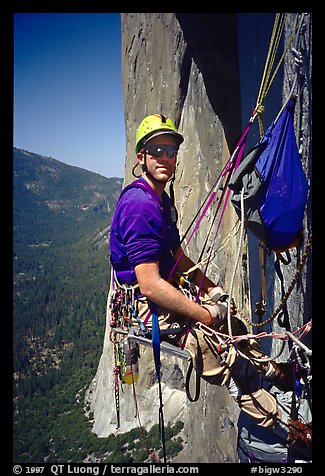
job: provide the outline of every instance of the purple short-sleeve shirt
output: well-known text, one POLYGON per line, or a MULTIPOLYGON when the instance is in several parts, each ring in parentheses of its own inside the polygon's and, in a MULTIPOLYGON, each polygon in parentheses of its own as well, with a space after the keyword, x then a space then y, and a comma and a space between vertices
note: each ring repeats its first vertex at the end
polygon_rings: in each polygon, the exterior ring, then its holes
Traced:
POLYGON ((137 281, 134 269, 136 265, 146 262, 158 261, 161 276, 166 280, 175 263, 173 255, 180 245, 180 238, 176 224, 172 221, 169 195, 164 192, 161 199, 145 180, 140 178, 122 190, 113 218, 110 231, 110 257, 112 265, 120 282, 131 283, 137 281))

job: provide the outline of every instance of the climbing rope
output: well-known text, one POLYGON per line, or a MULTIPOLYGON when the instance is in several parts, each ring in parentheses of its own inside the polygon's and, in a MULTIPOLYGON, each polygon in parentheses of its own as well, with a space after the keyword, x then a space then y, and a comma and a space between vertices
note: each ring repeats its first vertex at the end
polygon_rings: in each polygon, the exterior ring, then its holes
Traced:
MULTIPOLYGON (((221 209, 221 216, 219 219, 217 226, 217 230, 215 234, 215 238, 220 227, 222 218, 229 198, 229 189, 226 194, 227 186, 232 173, 236 170, 241 160, 244 150, 248 134, 255 118, 258 112, 254 111, 239 139, 233 152, 220 173, 213 187, 208 194, 191 224, 195 226, 194 227, 181 252, 172 269, 169 274, 167 281, 170 281, 176 271, 181 258, 184 254, 207 212, 216 198, 218 192, 222 190, 221 196, 217 204, 217 213, 221 209), (225 201, 222 208, 221 208, 222 202, 225 197, 225 201)), ((190 230, 190 226, 182 239, 182 243, 190 230)), ((211 260, 209 258, 206 268, 211 260)), ((203 280, 204 278, 204 272, 203 274, 203 280)), ((215 244, 215 239, 213 241, 215 244)))
POLYGON ((289 101, 294 95, 294 92, 298 84, 298 77, 301 65, 303 61, 302 58, 302 54, 297 49, 298 47, 299 37, 303 24, 305 15, 303 12, 299 20, 299 14, 296 15, 295 25, 292 33, 288 41, 287 47, 284 49, 283 58, 289 47, 295 38, 294 45, 291 50, 294 57, 294 61, 296 69, 296 73, 289 93, 287 97, 274 122, 276 123, 289 101))
POLYGON ((272 32, 268 51, 266 60, 259 91, 256 104, 256 108, 258 115, 258 121, 260 133, 261 138, 264 134, 264 129, 262 119, 262 115, 264 111, 264 107, 263 103, 266 96, 275 77, 275 73, 279 70, 280 60, 276 68, 271 80, 270 81, 271 72, 273 68, 275 60, 276 55, 284 27, 285 13, 276 13, 275 19, 272 32))
POLYGON ((215 330, 202 323, 197 324, 198 328, 202 329, 206 335, 214 335, 223 344, 230 344, 235 346, 237 352, 244 358, 248 360, 253 360, 257 362, 266 362, 274 360, 280 356, 283 350, 282 346, 281 348, 275 356, 264 358, 259 358, 249 357, 238 350, 237 344, 244 340, 269 338, 281 340, 283 345, 291 339, 296 345, 302 349, 305 354, 309 357, 312 355, 312 351, 300 341, 312 328, 312 320, 297 329, 292 333, 288 331, 284 333, 266 332, 261 332, 258 334, 251 334, 249 333, 235 336, 231 335, 228 328, 228 334, 222 333, 215 330), (302 333, 297 338, 294 334, 302 333))
MULTIPOLYGON (((261 137, 264 135, 264 131, 261 116, 264 110, 263 102, 270 88, 288 50, 294 38, 296 32, 296 39, 295 46, 297 45, 297 41, 304 18, 304 14, 299 18, 299 14, 297 14, 294 24, 293 32, 292 33, 272 76, 271 72, 274 66, 276 54, 284 28, 285 14, 276 14, 275 20, 266 61, 257 101, 255 110, 257 111, 261 137)), ((245 316, 242 311, 238 310, 240 317, 253 327, 260 328, 273 320, 285 306, 290 295, 300 277, 308 255, 311 250, 312 236, 310 235, 303 253, 302 259, 298 267, 295 275, 286 293, 284 293, 281 301, 271 316, 265 320, 254 323, 245 316)), ((245 231, 244 222, 245 224, 244 213, 244 198, 242 189, 241 198, 241 230, 238 248, 229 291, 229 299, 231 299, 233 292, 234 282, 237 271, 238 264, 245 231)), ((232 338, 232 332, 230 307, 228 307, 227 319, 229 336, 232 338)), ((297 78, 296 76, 290 92, 289 100, 293 93, 297 78)), ((271 360, 275 358, 274 356, 266 359, 252 359, 263 361, 271 360)), ((236 348, 237 352, 245 358, 247 357, 236 348)), ((297 58, 298 53, 295 49, 294 53, 297 58)), ((284 347, 284 341, 280 352, 281 353, 284 347)))
POLYGON ((147 451, 153 461, 155 461, 160 464, 162 462, 161 461, 153 450, 149 445, 146 433, 144 428, 141 422, 139 408, 138 406, 136 393, 135 388, 135 384, 133 381, 134 395, 134 399, 136 410, 136 416, 138 421, 138 425, 140 429, 143 440, 147 451))
POLYGON ((293 332, 285 331, 285 333, 265 332, 261 332, 258 334, 254 334, 248 333, 235 336, 217 331, 206 325, 200 322, 196 325, 200 328, 203 328, 205 331, 215 335, 218 339, 220 338, 224 339, 219 343, 222 344, 228 343, 230 342, 234 344, 240 342, 244 340, 257 339, 267 338, 278 339, 284 341, 289 341, 290 339, 298 345, 310 356, 312 355, 312 350, 310 349, 301 342, 301 339, 305 337, 312 329, 312 321, 310 321, 303 325, 294 331, 293 332), (299 333, 298 337, 294 336, 299 333))
MULTIPOLYGON (((238 247, 234 267, 233 273, 231 279, 229 294, 229 303, 230 303, 233 295, 234 283, 240 256, 242 245, 244 239, 245 229, 244 206, 244 186, 241 191, 241 219, 240 234, 238 247)), ((232 337, 231 314, 230 305, 228 305, 227 315, 228 329, 230 337, 232 337)))
MULTIPOLYGON (((298 37, 304 18, 304 14, 301 14, 301 18, 299 20, 299 14, 296 15, 293 30, 287 42, 275 68, 274 67, 276 56, 284 28, 286 13, 277 13, 275 19, 271 37, 266 61, 263 73, 259 92, 255 108, 258 115, 258 121, 260 133, 260 137, 262 138, 264 134, 264 128, 262 119, 262 115, 265 109, 264 105, 264 101, 267 95, 293 40, 298 37), (271 77, 273 67, 274 69, 273 73, 271 77)), ((296 84, 296 77, 295 79, 292 88, 287 101, 286 101, 277 117, 278 118, 281 112, 290 98, 291 98, 296 84)))

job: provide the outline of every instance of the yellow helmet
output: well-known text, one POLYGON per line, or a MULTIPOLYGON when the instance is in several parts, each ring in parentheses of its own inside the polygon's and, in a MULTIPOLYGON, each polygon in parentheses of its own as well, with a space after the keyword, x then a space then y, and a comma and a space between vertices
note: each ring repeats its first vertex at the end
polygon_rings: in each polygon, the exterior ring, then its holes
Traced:
POLYGON ((152 114, 143 119, 139 126, 137 130, 136 137, 136 153, 138 153, 146 142, 150 139, 156 136, 163 134, 171 134, 176 137, 179 146, 184 140, 183 136, 178 132, 174 123, 169 117, 161 114, 152 114))

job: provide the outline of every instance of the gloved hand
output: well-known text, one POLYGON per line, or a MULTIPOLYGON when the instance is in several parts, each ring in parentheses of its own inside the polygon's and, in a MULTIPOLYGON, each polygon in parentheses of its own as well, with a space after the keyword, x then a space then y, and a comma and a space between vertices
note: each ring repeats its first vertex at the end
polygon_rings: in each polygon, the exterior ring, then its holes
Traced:
POLYGON ((217 303, 224 294, 225 296, 225 293, 223 289, 219 286, 215 286, 208 294, 210 298, 213 302, 217 303))
POLYGON ((227 317, 227 310, 228 308, 227 303, 218 303, 220 304, 210 305, 205 304, 203 307, 209 312, 210 316, 210 320, 205 323, 206 326, 216 325, 216 326, 222 323, 227 317))
MULTIPOLYGON (((228 306, 229 299, 229 295, 225 293, 223 289, 219 286, 215 286, 208 294, 209 296, 212 301, 219 304, 222 303, 226 303, 228 306)), ((233 316, 237 314, 237 310, 236 305, 233 299, 231 299, 230 304, 230 312, 232 316, 233 316)))

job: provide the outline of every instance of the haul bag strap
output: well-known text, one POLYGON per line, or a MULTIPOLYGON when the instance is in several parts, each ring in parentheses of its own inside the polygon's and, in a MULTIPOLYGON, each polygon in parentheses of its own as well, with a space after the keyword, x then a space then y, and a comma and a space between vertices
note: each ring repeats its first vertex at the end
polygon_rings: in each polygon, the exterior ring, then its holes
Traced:
POLYGON ((200 393, 200 378, 202 371, 203 364, 202 357, 201 348, 200 348, 197 335, 194 329, 191 330, 192 335, 196 338, 197 342, 197 346, 198 352, 196 362, 195 373, 196 377, 195 386, 195 396, 192 398, 189 387, 191 375, 194 367, 193 363, 193 359, 191 359, 189 365, 186 377, 186 381, 185 383, 186 389, 186 393, 187 397, 190 402, 195 402, 199 399, 200 393))

